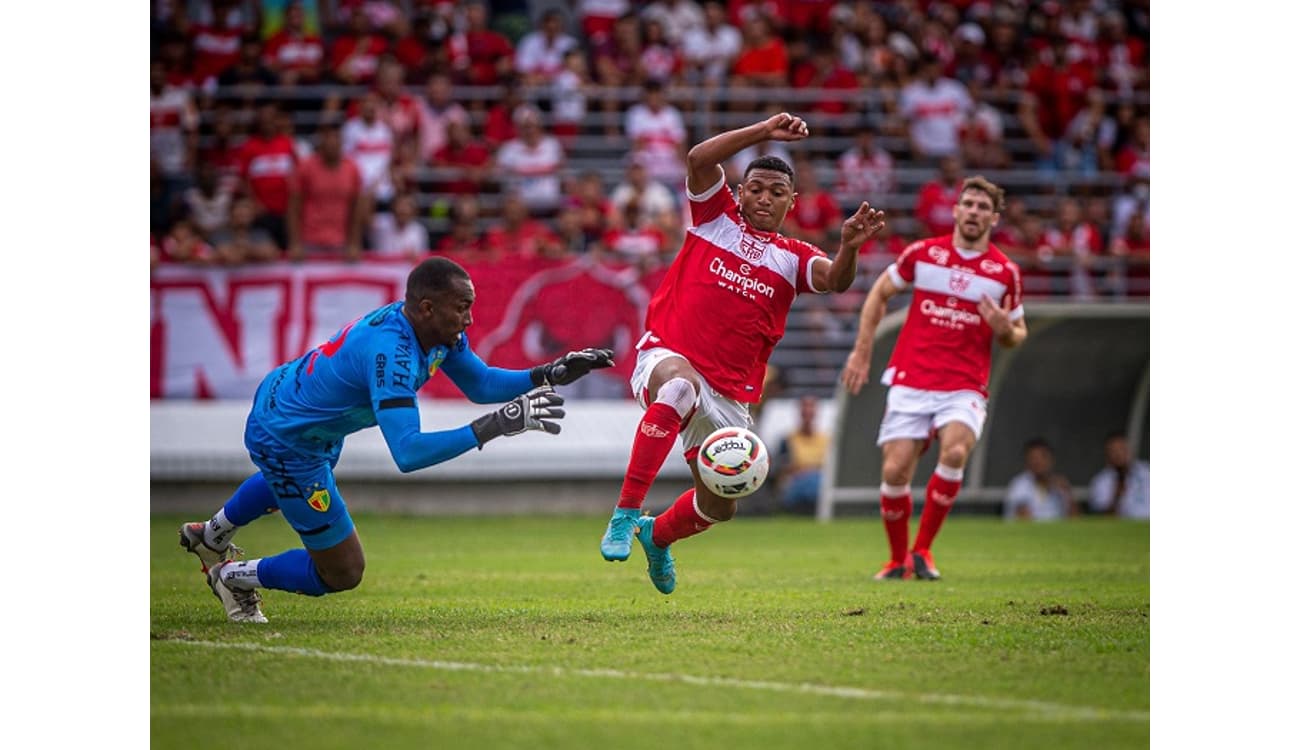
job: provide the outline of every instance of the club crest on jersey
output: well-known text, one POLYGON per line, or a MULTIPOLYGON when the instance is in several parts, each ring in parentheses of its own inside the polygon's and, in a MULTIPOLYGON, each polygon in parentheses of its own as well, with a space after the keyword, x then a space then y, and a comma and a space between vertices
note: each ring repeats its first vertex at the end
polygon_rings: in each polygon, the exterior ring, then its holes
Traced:
POLYGON ((308 500, 308 505, 318 512, 324 512, 328 510, 331 500, 328 490, 322 489, 313 493, 308 500))
POLYGON ((428 372, 429 376, 432 377, 445 359, 447 355, 447 350, 440 347, 435 354, 429 365, 428 372))
POLYGON ((950 289, 958 294, 963 293, 971 286, 971 276, 961 271, 953 270, 950 275, 949 282, 950 289))
POLYGON ((928 248, 928 255, 939 264, 946 264, 950 254, 949 250, 936 246, 932 246, 928 248))
POLYGON ((752 262, 756 262, 762 258, 765 252, 768 243, 766 239, 758 238, 742 233, 738 247, 738 253, 744 258, 752 262))
POLYGON ((980 268, 986 273, 993 274, 1000 273, 1003 269, 1003 265, 999 262, 987 259, 985 259, 980 262, 980 268))

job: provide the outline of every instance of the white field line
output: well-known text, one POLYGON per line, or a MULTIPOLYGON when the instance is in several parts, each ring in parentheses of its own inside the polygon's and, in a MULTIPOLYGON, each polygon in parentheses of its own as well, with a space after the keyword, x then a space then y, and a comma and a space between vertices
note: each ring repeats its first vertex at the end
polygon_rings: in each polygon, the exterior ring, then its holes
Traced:
POLYGON ((906 701, 1037 714, 1046 719, 1087 721, 1110 720, 1149 722, 1149 712, 1104 709, 1031 700, 953 694, 915 693, 818 684, 765 681, 683 674, 635 672, 615 669, 593 669, 516 665, 503 665, 387 657, 378 655, 320 651, 312 649, 244 643, 173 640, 163 642, 217 649, 231 649, 342 662, 358 662, 391 666, 467 672, 550 675, 556 677, 580 677, 667 682, 710 687, 804 694, 868 701, 906 701))

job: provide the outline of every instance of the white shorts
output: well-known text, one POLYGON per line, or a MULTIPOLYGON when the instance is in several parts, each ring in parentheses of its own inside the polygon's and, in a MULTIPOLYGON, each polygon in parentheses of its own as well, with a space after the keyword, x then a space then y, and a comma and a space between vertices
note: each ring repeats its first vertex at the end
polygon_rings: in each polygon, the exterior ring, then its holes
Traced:
MULTIPOLYGON (((737 427, 754 428, 748 404, 723 396, 711 387, 701 376, 702 390, 698 397, 693 416, 688 412, 689 421, 684 426, 680 434, 685 452, 689 455, 702 444, 705 438, 714 431, 723 427, 737 427)), ((659 363, 670 357, 688 358, 667 348, 658 347, 638 351, 635 368, 630 380, 633 395, 643 409, 648 408, 648 390, 651 374, 659 363)))
POLYGON ((899 439, 925 440, 945 425, 952 422, 960 422, 970 427, 978 440, 987 414, 987 401, 980 393, 968 390, 954 391, 930 391, 895 385, 888 390, 885 412, 881 422, 877 446, 899 439))

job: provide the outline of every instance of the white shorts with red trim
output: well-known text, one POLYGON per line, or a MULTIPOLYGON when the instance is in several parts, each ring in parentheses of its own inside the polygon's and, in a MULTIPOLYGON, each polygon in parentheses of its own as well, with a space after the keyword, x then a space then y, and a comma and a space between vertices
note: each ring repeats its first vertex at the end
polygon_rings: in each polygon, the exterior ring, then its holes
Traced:
MULTIPOLYGON (((742 427, 753 430, 753 422, 748 405, 722 395, 712 388, 701 376, 702 389, 695 406, 683 419, 683 426, 680 433, 686 459, 691 461, 698 453, 698 448, 709 434, 723 427, 742 427)), ((688 358, 662 346, 638 351, 635 368, 630 380, 633 395, 643 409, 648 408, 648 391, 651 375, 658 364, 671 357, 688 358)))
POLYGON ((987 414, 987 402, 984 396, 977 392, 968 390, 952 391, 930 391, 895 385, 889 388, 885 412, 881 422, 877 445, 900 439, 926 440, 946 424, 953 422, 960 422, 968 426, 979 439, 987 414))

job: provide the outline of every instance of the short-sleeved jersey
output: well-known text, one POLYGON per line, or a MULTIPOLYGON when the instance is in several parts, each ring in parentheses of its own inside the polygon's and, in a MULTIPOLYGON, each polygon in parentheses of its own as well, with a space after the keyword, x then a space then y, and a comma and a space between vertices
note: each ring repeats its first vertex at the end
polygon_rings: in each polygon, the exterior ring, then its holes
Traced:
POLYGON ((994 332, 977 310, 983 294, 1010 309, 1013 321, 1024 316, 1020 269, 991 243, 986 252, 967 258, 955 249, 951 235, 920 240, 909 245, 886 271, 898 288, 913 287, 913 297, 904 324, 882 379, 883 383, 933 391, 975 390, 986 396, 994 332))
POLYGON ((340 329, 329 341, 271 371, 258 388, 251 417, 286 446, 310 455, 331 453, 345 436, 377 424, 376 412, 384 407, 414 406, 417 392, 444 362, 468 350, 468 342, 464 334, 454 347, 438 346, 424 353, 410 323, 402 313, 402 301, 376 309, 340 329))
POLYGON ((784 334, 787 315, 797 293, 813 291, 812 269, 815 259, 827 255, 809 243, 751 227, 742 218, 734 196, 721 177, 713 187, 699 195, 689 194, 692 222, 681 249, 648 305, 645 334, 637 348, 667 347, 687 357, 695 369, 721 394, 741 402, 756 402, 761 394, 762 382, 772 350, 784 334))

